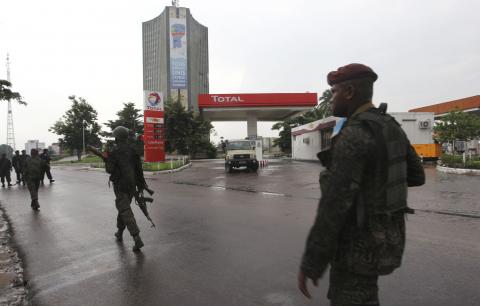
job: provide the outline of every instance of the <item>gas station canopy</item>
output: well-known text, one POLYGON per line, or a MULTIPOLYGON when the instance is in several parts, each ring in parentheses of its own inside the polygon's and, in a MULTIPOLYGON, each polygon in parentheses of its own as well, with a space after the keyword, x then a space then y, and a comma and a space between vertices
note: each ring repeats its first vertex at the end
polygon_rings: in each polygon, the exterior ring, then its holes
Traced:
POLYGON ((281 121, 294 116, 311 109, 317 105, 317 93, 261 93, 259 94, 203 94, 199 95, 199 108, 205 119, 213 121, 249 121, 252 117, 259 121, 281 121))

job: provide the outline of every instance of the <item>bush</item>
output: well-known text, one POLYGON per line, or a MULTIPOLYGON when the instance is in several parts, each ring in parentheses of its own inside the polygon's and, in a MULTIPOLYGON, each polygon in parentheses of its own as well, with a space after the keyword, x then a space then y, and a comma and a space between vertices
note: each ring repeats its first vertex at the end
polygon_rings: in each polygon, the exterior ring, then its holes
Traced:
POLYGON ((480 156, 478 155, 473 156, 470 158, 467 154, 465 164, 463 162, 463 156, 461 155, 442 154, 440 160, 441 158, 441 164, 447 167, 457 168, 476 169, 480 169, 480 156))

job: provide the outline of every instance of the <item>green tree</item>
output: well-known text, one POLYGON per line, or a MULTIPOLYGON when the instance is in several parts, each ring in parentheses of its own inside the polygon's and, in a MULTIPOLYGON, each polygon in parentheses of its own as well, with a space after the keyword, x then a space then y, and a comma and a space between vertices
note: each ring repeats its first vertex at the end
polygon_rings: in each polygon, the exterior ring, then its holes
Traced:
POLYGON ((76 152, 78 160, 80 161, 84 143, 83 135, 85 139, 85 146, 86 144, 97 146, 101 144, 99 135, 101 128, 97 121, 97 112, 84 98, 73 96, 68 97, 72 104, 71 108, 48 130, 60 136, 59 141, 62 146, 68 149, 72 152, 76 152))
POLYGON ((123 103, 124 108, 117 112, 117 120, 109 120, 105 125, 111 130, 109 131, 99 133, 101 136, 110 138, 113 137, 112 132, 116 127, 120 126, 124 126, 130 130, 130 137, 136 148, 139 153, 143 154, 143 142, 138 139, 137 135, 143 135, 144 128, 143 123, 141 119, 143 117, 142 110, 135 108, 135 104, 131 102, 127 103, 123 103))
POLYGON ((278 122, 272 126, 272 130, 279 130, 279 138, 274 141, 274 145, 279 146, 282 152, 289 153, 291 152, 291 131, 292 127, 296 127, 302 125, 321 119, 332 116, 333 112, 331 107, 331 103, 332 93, 330 89, 326 89, 323 93, 319 99, 319 103, 314 108, 299 116, 292 118, 290 118, 284 121, 278 122))
POLYGON ((25 105, 27 104, 23 99, 21 95, 17 92, 13 92, 11 89, 12 84, 9 81, 0 79, 0 101, 10 101, 14 100, 18 102, 17 103, 25 105))
POLYGON ((435 139, 441 143, 446 143, 446 142, 454 144, 456 140, 467 141, 478 138, 480 137, 480 117, 476 115, 465 113, 457 108, 436 121, 434 127, 435 139))
POLYGON ((171 152, 175 151, 183 155, 189 154, 194 155, 200 152, 211 152, 214 147, 209 140, 209 135, 213 128, 210 122, 205 120, 200 116, 196 115, 191 111, 184 108, 180 102, 176 101, 175 102, 170 96, 165 103, 166 149, 167 152, 171 152))

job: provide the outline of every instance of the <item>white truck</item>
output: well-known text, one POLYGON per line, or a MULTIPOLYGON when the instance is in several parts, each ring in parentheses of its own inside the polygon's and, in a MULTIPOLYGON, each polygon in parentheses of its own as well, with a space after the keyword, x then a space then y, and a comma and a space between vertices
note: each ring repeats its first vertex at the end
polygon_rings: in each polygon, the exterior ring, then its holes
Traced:
POLYGON ((256 154, 256 148, 255 141, 249 140, 229 140, 226 146, 225 163, 225 170, 230 173, 235 168, 246 167, 249 171, 255 172, 258 170, 259 164, 256 154))

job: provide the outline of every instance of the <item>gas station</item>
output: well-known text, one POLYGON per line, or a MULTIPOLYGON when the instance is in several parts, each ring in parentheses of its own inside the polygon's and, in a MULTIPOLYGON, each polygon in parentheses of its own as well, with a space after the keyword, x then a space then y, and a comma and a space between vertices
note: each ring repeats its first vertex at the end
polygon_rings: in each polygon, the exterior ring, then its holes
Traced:
POLYGON ((253 94, 200 94, 198 100, 198 104, 200 112, 205 119, 212 121, 247 121, 247 135, 249 139, 257 139, 257 121, 282 121, 300 114, 311 109, 317 105, 317 93, 255 93, 253 94))
POLYGON ((258 121, 283 121, 287 119, 298 115, 311 109, 317 105, 317 93, 253 93, 251 94, 200 94, 198 98, 199 111, 205 119, 212 121, 247 121, 247 129, 246 134, 250 140, 255 141, 256 155, 260 161, 263 155, 262 142, 257 133, 257 125, 258 121))

